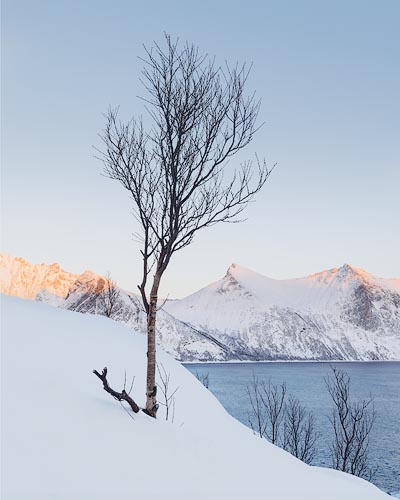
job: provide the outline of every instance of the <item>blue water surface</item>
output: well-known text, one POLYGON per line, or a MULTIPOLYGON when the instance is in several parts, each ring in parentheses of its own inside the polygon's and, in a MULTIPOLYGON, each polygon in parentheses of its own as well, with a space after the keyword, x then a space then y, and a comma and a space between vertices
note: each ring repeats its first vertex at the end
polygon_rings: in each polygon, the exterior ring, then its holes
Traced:
MULTIPOLYGON (((276 362, 272 363, 230 363, 188 364, 184 366, 193 373, 209 374, 209 387, 230 414, 248 426, 249 403, 246 388, 251 382, 253 374, 261 380, 270 381, 275 384, 286 383, 288 391, 294 394, 315 416, 318 431, 320 435, 315 465, 330 466, 329 447, 332 437, 332 432, 329 420, 332 404, 324 383, 324 377, 329 376, 331 371, 329 363, 313 362, 276 362)), ((377 464, 379 468, 373 480, 376 485, 386 492, 400 492, 400 362, 342 362, 334 365, 348 373, 351 379, 352 398, 356 400, 373 396, 376 415, 376 420, 371 437, 370 452, 371 464, 377 464)))

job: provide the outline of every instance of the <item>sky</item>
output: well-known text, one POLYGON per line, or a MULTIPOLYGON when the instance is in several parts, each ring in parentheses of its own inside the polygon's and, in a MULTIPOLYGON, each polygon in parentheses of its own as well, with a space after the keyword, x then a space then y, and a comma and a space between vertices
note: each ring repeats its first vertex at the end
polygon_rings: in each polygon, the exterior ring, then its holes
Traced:
POLYGON ((180 298, 222 277, 232 261, 276 279, 299 277, 348 263, 383 277, 400 277, 400 35, 400 2, 297 0, 268 1, 134 2, 126 0, 46 1, 2 0, 2 251, 36 262, 59 263, 66 270, 77 273, 90 269, 101 274, 108 271, 121 286, 134 291, 140 280, 141 263, 138 245, 131 236, 137 229, 127 194, 118 184, 101 176, 101 165, 94 155, 108 106, 119 106, 125 117, 143 114, 143 103, 136 97, 144 93, 139 81, 144 45, 162 41, 163 31, 192 43, 221 62, 253 62, 253 69, 248 85, 262 100, 260 118, 265 124, 245 152, 248 159, 256 154, 277 166, 264 188, 246 212, 247 221, 239 225, 219 225, 198 234, 192 245, 176 254, 163 279, 162 294, 180 298))

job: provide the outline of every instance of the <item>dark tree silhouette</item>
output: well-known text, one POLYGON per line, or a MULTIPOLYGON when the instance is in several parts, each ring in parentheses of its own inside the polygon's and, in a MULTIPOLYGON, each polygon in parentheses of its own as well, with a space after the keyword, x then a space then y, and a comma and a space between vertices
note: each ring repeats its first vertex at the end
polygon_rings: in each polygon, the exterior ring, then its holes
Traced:
POLYGON ((270 380, 267 384, 264 380, 260 380, 253 374, 251 383, 247 387, 247 392, 249 399, 251 409, 248 415, 248 420, 253 431, 261 437, 265 437, 273 444, 281 444, 280 435, 280 431, 285 413, 285 408, 286 386, 284 383, 280 385, 273 385, 270 380))
POLYGON ((305 410, 297 398, 292 395, 287 396, 287 392, 285 383, 277 385, 259 379, 253 374, 252 381, 247 387, 250 409, 248 413, 248 420, 253 432, 262 438, 266 438, 272 443, 283 448, 301 460, 309 464, 313 461, 316 451, 317 434, 313 415, 305 410))
POLYGON ((272 384, 269 380, 268 384, 263 383, 262 386, 261 398, 267 411, 268 422, 266 436, 271 443, 276 444, 280 444, 280 431, 282 423, 284 419, 285 413, 286 384, 276 385, 272 384))
POLYGON ((205 373, 200 373, 196 371, 195 375, 198 380, 202 383, 204 387, 209 388, 209 372, 205 373))
POLYGON ((357 402, 351 401, 350 388, 350 378, 348 374, 335 367, 331 367, 333 376, 325 378, 325 384, 333 402, 333 408, 330 420, 334 434, 331 450, 332 467, 345 472, 370 480, 376 472, 377 468, 371 466, 369 458, 369 450, 370 436, 375 419, 375 412, 373 406, 373 399, 371 398, 357 402))
POLYGON ((107 377, 108 372, 107 367, 104 367, 101 373, 96 370, 93 370, 93 373, 102 381, 104 390, 117 400, 121 402, 126 401, 129 405, 134 413, 138 413, 140 409, 136 403, 130 396, 130 391, 128 392, 126 391, 125 384, 123 389, 120 393, 111 388, 108 382, 107 377))
POLYGON ((146 400, 146 412, 155 418, 157 409, 155 374, 156 370, 156 351, 155 332, 159 285, 174 253, 190 244, 198 231, 221 222, 239 222, 241 213, 265 183, 271 171, 265 163, 257 160, 244 162, 239 168, 228 167, 228 161, 249 144, 258 128, 256 123, 260 105, 254 94, 247 95, 245 89, 250 71, 245 65, 221 68, 208 55, 201 55, 196 47, 187 43, 182 46, 165 35, 165 49, 156 43, 152 49, 145 49, 144 66, 141 80, 147 93, 143 99, 150 121, 146 129, 140 118, 124 122, 119 119, 117 110, 108 110, 105 128, 101 136, 105 146, 100 154, 106 176, 119 182, 129 193, 140 229, 136 235, 142 246, 143 274, 139 288, 147 318, 148 350, 146 400))
POLYGON ((283 442, 282 447, 287 451, 307 464, 311 464, 315 457, 316 451, 317 433, 315 427, 315 420, 313 415, 309 413, 296 397, 290 395, 285 406, 285 411, 283 431, 283 442))
POLYGON ((102 280, 102 288, 98 295, 98 301, 100 308, 100 313, 108 317, 112 318, 116 311, 118 306, 118 302, 120 295, 120 291, 116 284, 116 282, 111 279, 110 273, 107 273, 105 280, 102 280))
POLYGON ((250 405, 250 409, 248 413, 248 421, 253 433, 258 435, 261 438, 265 437, 268 424, 268 414, 262 398, 262 393, 264 385, 263 381, 259 381, 253 372, 251 383, 246 387, 250 405))

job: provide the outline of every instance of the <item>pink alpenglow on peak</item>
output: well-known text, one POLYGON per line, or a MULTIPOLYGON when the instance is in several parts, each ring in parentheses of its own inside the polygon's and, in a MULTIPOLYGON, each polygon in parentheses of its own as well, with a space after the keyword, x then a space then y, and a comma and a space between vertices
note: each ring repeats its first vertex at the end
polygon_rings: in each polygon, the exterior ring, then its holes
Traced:
POLYGON ((34 299, 40 291, 44 289, 53 295, 61 298, 65 298, 70 288, 77 278, 79 276, 65 271, 60 268, 59 264, 55 263, 50 265, 42 264, 31 264, 27 261, 21 258, 16 258, 6 254, 0 254, 0 289, 1 293, 18 296, 24 298, 34 299))

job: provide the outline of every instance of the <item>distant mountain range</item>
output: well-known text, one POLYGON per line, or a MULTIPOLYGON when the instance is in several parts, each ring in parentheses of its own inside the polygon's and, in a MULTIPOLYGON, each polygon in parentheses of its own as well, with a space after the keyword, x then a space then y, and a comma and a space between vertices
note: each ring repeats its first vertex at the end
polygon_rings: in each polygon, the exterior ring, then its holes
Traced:
MULTIPOLYGON (((180 361, 277 360, 400 360, 400 279, 381 279, 348 264, 303 278, 286 280, 270 279, 233 263, 222 279, 183 299, 166 302, 157 319, 158 344, 180 361)), ((31 264, 23 259, 1 254, 0 259, 0 289, 2 293, 45 302, 62 308, 84 313, 102 314, 97 295, 93 290, 101 290, 105 282, 104 278, 90 271, 77 275, 62 270, 59 265, 31 264)), ((113 319, 120 321, 143 333, 146 331, 146 319, 138 295, 120 289, 120 297, 113 319)))
MULTIPOLYGON (((21 258, 17 258, 4 254, 0 254, 0 292, 24 298, 45 302, 54 306, 82 313, 101 314, 102 311, 98 295, 92 290, 102 289, 106 279, 90 271, 77 275, 62 270, 58 264, 32 264, 21 258)), ((222 361, 231 358, 231 353, 217 340, 210 337, 206 333, 202 333, 171 316, 168 312, 160 310, 157 319, 157 340, 164 350, 179 360, 193 361, 198 360, 208 361, 217 360, 222 361)), ((117 308, 113 314, 113 319, 124 323, 136 330, 146 334, 146 317, 141 304, 140 298, 135 294, 120 289, 120 295, 117 308)))

